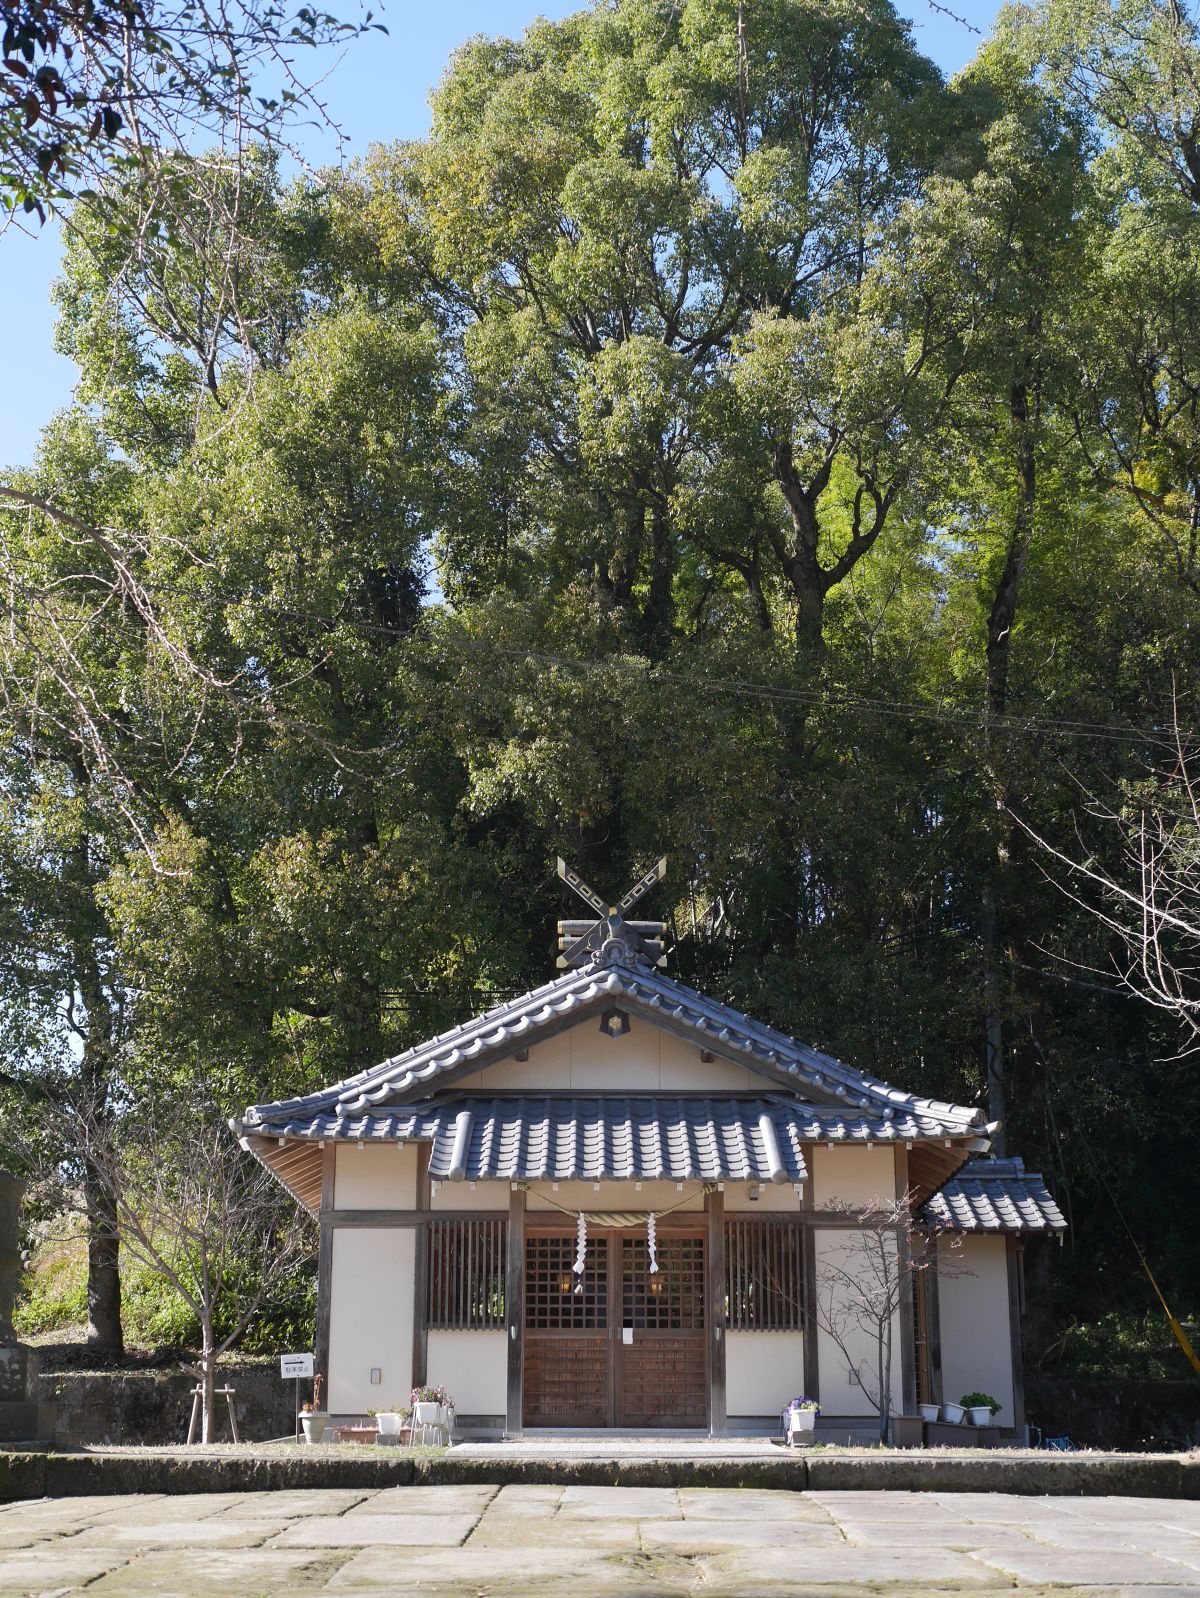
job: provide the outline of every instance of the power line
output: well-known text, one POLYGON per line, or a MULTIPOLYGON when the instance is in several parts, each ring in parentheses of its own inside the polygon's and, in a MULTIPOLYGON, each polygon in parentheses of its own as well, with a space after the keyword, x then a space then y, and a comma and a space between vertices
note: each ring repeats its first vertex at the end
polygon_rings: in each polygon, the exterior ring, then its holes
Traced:
MULTIPOLYGON (((159 582, 139 583, 144 593, 233 606, 248 602, 273 615, 306 622, 328 630, 343 628, 399 642, 419 642, 448 656, 456 649, 597 675, 619 672, 646 681, 662 683, 706 693, 773 704, 790 704, 810 710, 843 709, 886 718, 927 722, 975 731, 1034 736, 1043 735, 1134 744, 1149 743, 1174 748, 1179 737, 1190 740, 1194 732, 1157 725, 1151 727, 1031 714, 998 716, 938 703, 882 699, 851 692, 818 691, 740 678, 719 678, 672 671, 654 663, 616 654, 602 659, 573 656, 526 646, 512 647, 488 640, 460 637, 443 644, 414 628, 403 628, 347 614, 334 616, 249 594, 159 582)), ((77 573, 77 580, 117 587, 96 573, 77 573)), ((41 569, 38 562, 9 555, 11 563, 41 569)))

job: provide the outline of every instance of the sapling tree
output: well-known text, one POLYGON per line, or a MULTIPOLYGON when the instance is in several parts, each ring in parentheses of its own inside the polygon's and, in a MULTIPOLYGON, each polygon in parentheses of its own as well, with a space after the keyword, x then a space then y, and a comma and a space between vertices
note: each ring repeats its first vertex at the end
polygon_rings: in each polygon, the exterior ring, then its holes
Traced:
POLYGON ((214 1440, 217 1363, 247 1332, 261 1308, 313 1253, 312 1229, 301 1209, 232 1137, 217 1107, 203 1095, 150 1106, 112 1122, 79 1111, 84 1140, 105 1143, 94 1149, 94 1164, 108 1180, 121 1248, 171 1285, 195 1316, 199 1329, 199 1350, 190 1370, 202 1390, 202 1442, 214 1440))
POLYGON ((913 1192, 908 1190, 894 1199, 872 1198, 863 1209, 850 1209, 836 1202, 823 1207, 830 1219, 845 1219, 846 1231, 823 1234, 833 1238, 818 1255, 813 1313, 818 1329, 829 1336, 859 1381, 868 1400, 878 1408, 880 1442, 887 1443, 889 1433, 895 1336, 900 1308, 912 1294, 914 1284, 933 1268, 956 1271, 962 1268, 938 1246, 947 1229, 917 1217, 913 1192), (864 1345, 870 1349, 870 1357, 864 1359, 864 1345))

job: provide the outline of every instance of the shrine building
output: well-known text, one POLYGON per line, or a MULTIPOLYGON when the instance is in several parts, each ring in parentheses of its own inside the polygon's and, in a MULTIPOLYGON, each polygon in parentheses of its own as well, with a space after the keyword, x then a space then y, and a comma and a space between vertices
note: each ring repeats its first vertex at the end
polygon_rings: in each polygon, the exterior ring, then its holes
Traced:
POLYGON ((665 870, 661 863, 615 906, 604 901, 560 861, 559 874, 589 905, 589 919, 560 923, 561 973, 554 981, 315 1094, 248 1108, 233 1131, 320 1224, 316 1360, 329 1413, 344 1420, 406 1403, 413 1385, 443 1384, 456 1402, 460 1432, 493 1437, 547 1428, 671 1428, 716 1434, 773 1432, 787 1400, 804 1393, 820 1402, 819 1436, 864 1436, 878 1410, 874 1338, 832 1310, 837 1270, 865 1217, 900 1202, 914 1225, 895 1245, 905 1259, 934 1231, 934 1267, 908 1275, 894 1312, 891 1407, 899 1414, 978 1390, 996 1397, 1005 1434, 1024 1435, 1020 1335, 1025 1239, 1062 1232, 1066 1224, 1039 1176, 988 1154, 996 1129, 978 1108, 933 1101, 892 1086, 675 981, 663 971, 664 924, 627 918, 665 870))

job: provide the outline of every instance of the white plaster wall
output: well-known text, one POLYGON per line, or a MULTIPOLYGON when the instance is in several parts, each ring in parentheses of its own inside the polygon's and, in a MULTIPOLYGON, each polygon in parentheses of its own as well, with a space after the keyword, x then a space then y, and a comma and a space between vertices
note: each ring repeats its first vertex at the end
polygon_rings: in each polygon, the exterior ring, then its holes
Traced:
MULTIPOLYGON (((768 1182, 759 1184, 759 1198, 752 1201, 749 1196, 749 1184, 726 1182, 724 1186, 725 1212, 752 1215, 756 1213, 786 1213, 798 1215, 807 1208, 806 1197, 809 1191, 808 1184, 793 1184, 789 1182, 778 1184, 768 1182), (796 1185, 803 1187, 805 1198, 797 1194, 796 1185)), ((807 1160, 809 1152, 807 1148, 804 1153, 807 1160)))
POLYGON ((443 1384, 454 1400, 459 1415, 505 1415, 507 1405, 507 1334, 503 1331, 459 1331, 431 1329, 427 1334, 427 1380, 432 1385, 443 1384))
POLYGON ((811 1175, 813 1205, 818 1211, 831 1203, 860 1209, 877 1200, 893 1204, 896 1196, 896 1151, 893 1146, 877 1144, 869 1148, 859 1145, 822 1145, 806 1145, 805 1156, 811 1175))
MULTIPOLYGON (((565 1181, 555 1185, 545 1181, 530 1187, 527 1197, 527 1209, 531 1211, 554 1211, 557 1204, 572 1210, 606 1211, 661 1212, 679 1206, 681 1211, 704 1212, 704 1195, 700 1183, 686 1181, 681 1192, 673 1181, 647 1181, 637 1184, 631 1181, 571 1182, 565 1181)), ((566 1228, 574 1228, 574 1215, 561 1217, 566 1228)))
MULTIPOLYGON (((824 1310, 814 1305, 817 1340, 819 1396, 823 1415, 865 1416, 877 1414, 877 1409, 862 1386, 849 1378, 850 1361, 821 1323, 824 1310)), ((815 1228, 811 1234, 815 1256, 817 1306, 838 1302, 844 1298, 826 1272, 856 1268, 855 1231, 836 1228, 815 1228)), ((876 1344, 873 1330, 853 1328, 845 1338, 855 1368, 864 1367, 871 1392, 875 1389, 876 1344)), ((893 1346, 891 1382, 893 1410, 899 1411, 902 1401, 903 1355, 899 1314, 893 1318, 892 1335, 893 1346)))
POLYGON ((451 1182, 443 1179, 431 1185, 430 1206, 432 1211, 496 1211, 507 1212, 509 1205, 510 1183, 506 1181, 451 1182))
POLYGON ((599 1031, 598 1014, 592 1014, 575 1026, 529 1048, 527 1061, 509 1058, 458 1080, 456 1086, 462 1089, 599 1092, 702 1091, 725 1092, 751 1092, 768 1090, 771 1082, 746 1068, 720 1059, 703 1063, 700 1048, 631 1015, 630 1032, 614 1040, 599 1031))
POLYGON ((954 1402, 970 1391, 987 1392, 1002 1404, 997 1423, 1003 1426, 1015 1426, 1006 1239, 1002 1236, 969 1236, 955 1249, 944 1238, 940 1244, 938 1299, 944 1400, 954 1402))
POLYGON ((328 1408, 334 1414, 358 1413, 408 1399, 412 1384, 412 1365, 415 1234, 412 1228, 348 1227, 333 1229, 332 1248, 328 1408), (379 1367, 383 1376, 379 1385, 370 1383, 371 1367, 379 1367))
POLYGON ((779 1414, 788 1400, 804 1392, 803 1333, 730 1331, 725 1334, 726 1350, 726 1404, 729 1417, 767 1416, 779 1414))
POLYGON ((339 1143, 335 1151, 334 1207, 339 1210, 352 1209, 374 1210, 389 1209, 413 1209, 416 1203, 417 1149, 412 1145, 339 1143))

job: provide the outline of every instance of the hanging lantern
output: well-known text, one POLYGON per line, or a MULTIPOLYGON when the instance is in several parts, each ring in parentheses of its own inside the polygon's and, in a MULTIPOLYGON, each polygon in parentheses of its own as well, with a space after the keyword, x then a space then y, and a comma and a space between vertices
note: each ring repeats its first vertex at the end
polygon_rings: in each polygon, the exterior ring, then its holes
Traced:
POLYGON ((657 1242, 656 1237, 656 1216, 652 1211, 647 1217, 647 1238, 649 1261, 649 1275, 656 1275, 659 1271, 656 1255, 657 1242))
POLYGON ((577 1253, 573 1268, 574 1272, 579 1275, 583 1274, 585 1268, 587 1243, 587 1225, 585 1213, 580 1212, 578 1216, 577 1231, 577 1253))

